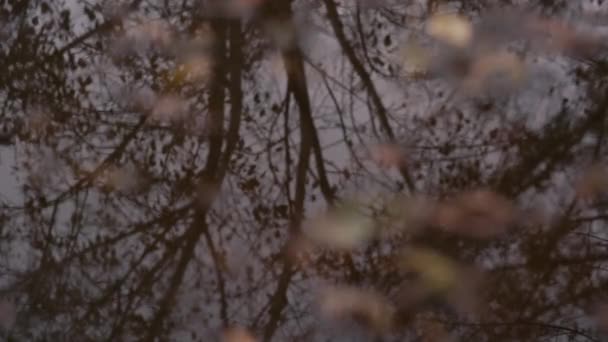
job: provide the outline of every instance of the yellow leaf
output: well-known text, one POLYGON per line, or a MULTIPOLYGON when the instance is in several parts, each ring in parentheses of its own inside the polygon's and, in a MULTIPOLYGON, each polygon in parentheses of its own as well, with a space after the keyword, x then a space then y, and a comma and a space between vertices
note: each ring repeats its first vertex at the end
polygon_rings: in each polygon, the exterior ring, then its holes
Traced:
POLYGON ((500 51, 498 52, 493 52, 482 55, 473 62, 470 74, 467 80, 465 80, 465 86, 474 91, 482 89, 490 78, 495 75, 504 74, 508 77, 508 83, 515 85, 523 81, 525 76, 525 68, 524 64, 518 56, 512 53, 504 51, 500 51))
POLYGON ((448 290, 454 286, 459 268, 457 264, 448 258, 428 249, 422 248, 412 248, 405 253, 401 264, 408 269, 416 272, 420 275, 423 285, 432 290, 442 292, 448 290))
POLYGON ((406 73, 419 74, 426 72, 429 66, 429 61, 431 60, 431 56, 428 50, 425 49, 421 46, 415 42, 408 42, 401 50, 401 57, 403 60, 403 68, 406 73))
POLYGON ((471 23, 463 17, 455 14, 439 14, 431 17, 427 22, 426 29, 427 34, 439 40, 451 45, 458 47, 465 47, 470 44, 473 34, 473 29, 471 23))
POLYGON ((373 220, 359 211, 355 206, 346 204, 341 207, 333 209, 321 217, 311 220, 306 223, 303 231, 306 237, 316 244, 329 248, 341 250, 348 250, 353 249, 361 245, 373 237, 374 233, 375 224, 373 220))

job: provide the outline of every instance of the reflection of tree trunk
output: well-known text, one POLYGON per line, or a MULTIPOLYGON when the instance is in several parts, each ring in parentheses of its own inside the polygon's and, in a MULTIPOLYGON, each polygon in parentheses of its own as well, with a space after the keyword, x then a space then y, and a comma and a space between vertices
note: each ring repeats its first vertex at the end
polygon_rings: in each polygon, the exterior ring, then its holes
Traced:
MULTIPOLYGON (((213 182, 221 183, 222 179, 217 176, 222 156, 224 103, 224 89, 225 83, 223 79, 225 70, 225 42, 227 25, 223 19, 211 20, 211 25, 217 43, 214 53, 214 60, 215 64, 210 85, 209 106, 209 121, 211 133, 209 137, 209 151, 206 165, 202 172, 200 181, 206 184, 213 182)), ((189 263, 193 258, 195 249, 201 236, 208 228, 206 217, 210 204, 203 206, 195 204, 195 215, 192 224, 184 234, 179 239, 179 244, 184 243, 178 265, 171 279, 166 293, 160 301, 158 310, 151 323, 149 333, 146 340, 152 340, 159 335, 162 331, 164 321, 168 315, 177 295, 178 290, 181 285, 189 263)), ((192 203, 199 203, 195 199, 192 203)))
MULTIPOLYGON (((296 176, 295 199, 290 221, 290 230, 292 234, 296 233, 303 218, 305 196, 306 190, 306 179, 313 142, 313 129, 309 125, 312 123, 304 117, 310 114, 310 102, 308 96, 307 88, 303 65, 301 56, 298 51, 287 51, 283 53, 283 58, 288 74, 288 89, 293 95, 298 106, 300 114, 300 133, 301 137, 299 157, 296 176)), ((275 333, 282 315, 282 311, 287 305, 287 292, 292 278, 295 273, 293 267, 289 261, 284 260, 284 265, 279 278, 276 290, 270 300, 271 305, 269 311, 269 320, 264 329, 263 338, 264 341, 270 341, 275 333)))
POLYGON ((194 255, 195 248, 199 240, 202 233, 207 230, 206 215, 206 209, 205 211, 197 212, 192 225, 184 235, 180 238, 181 242, 185 241, 179 261, 175 270, 170 280, 169 286, 165 294, 159 304, 159 308, 150 324, 149 331, 146 341, 153 341, 155 337, 161 336, 165 318, 169 315, 176 299, 178 290, 181 285, 188 266, 194 255))
MULTIPOLYGON (((172 246, 167 248, 158 262, 142 276, 136 287, 129 293, 127 301, 120 317, 116 317, 115 324, 108 339, 110 341, 118 340, 123 332, 124 327, 128 322, 128 317, 131 313, 136 300, 139 293, 152 291, 155 276, 170 262, 178 251, 178 246, 172 246)), ((137 271, 136 270, 157 247, 156 244, 161 241, 156 240, 154 244, 146 249, 146 251, 139 257, 137 261, 120 281, 116 282, 106 293, 106 294, 97 301, 90 304, 88 312, 83 316, 85 321, 91 318, 97 309, 107 304, 114 299, 112 296, 115 292, 120 291, 129 279, 131 274, 137 271)), ((168 223, 164 230, 160 235, 166 234, 173 226, 168 223)))
MULTIPOLYGON (((282 56, 288 80, 288 90, 293 96, 298 107, 300 115, 300 150, 296 175, 295 198, 290 220, 290 230, 293 235, 299 230, 304 213, 304 207, 306 188, 306 180, 311 153, 314 152, 321 182, 322 190, 328 199, 334 198, 326 178, 320 146, 314 125, 305 72, 301 53, 295 44, 283 50, 282 56)), ((284 264, 276 288, 270 300, 269 319, 263 330, 263 340, 268 341, 272 340, 282 316, 282 312, 287 305, 287 293, 292 277, 296 272, 292 264, 288 260, 284 260, 284 264)), ((288 21, 287 25, 293 25, 291 7, 291 3, 278 1, 273 3, 279 11, 275 14, 285 16, 288 21)))
POLYGON ((242 75, 242 70, 244 63, 242 50, 243 46, 241 27, 240 21, 236 20, 229 24, 229 37, 230 41, 229 48, 229 56, 230 76, 229 84, 230 104, 230 120, 228 130, 226 137, 226 144, 223 158, 219 173, 219 177, 223 177, 229 167, 231 156, 238 143, 240 125, 242 115, 243 97, 241 81, 242 75))
POLYGON ((269 320, 264 329, 263 336, 263 341, 271 341, 275 333, 282 316, 283 309, 288 305, 287 296, 287 292, 292 278, 295 273, 295 271, 289 261, 285 261, 277 285, 276 289, 270 300, 271 305, 268 311, 269 315, 269 320))
MULTIPOLYGON (((241 80, 243 63, 242 50, 241 26, 239 21, 235 20, 228 25, 229 31, 230 48, 229 53, 230 79, 228 84, 230 97, 230 119, 228 131, 226 137, 226 145, 219 168, 217 178, 223 179, 228 170, 232 154, 236 147, 238 141, 240 124, 241 120, 243 95, 241 85, 241 80)), ((220 297, 220 317, 225 328, 229 326, 228 309, 228 304, 225 287, 225 283, 219 254, 214 246, 212 238, 208 231, 204 230, 204 236, 206 241, 216 268, 216 275, 220 297)))
POLYGON ((216 276, 218 285, 218 291, 220 295, 220 318, 225 328, 229 326, 228 313, 228 303, 226 298, 225 281, 224 277, 222 272, 224 268, 223 263, 210 235, 208 229, 205 229, 203 233, 206 242, 209 249, 209 252, 212 258, 214 263, 216 276))
POLYGON ((322 149, 314 122, 308 91, 303 59, 300 51, 294 49, 294 51, 284 51, 283 58, 288 74, 288 91, 293 94, 299 109, 300 117, 300 129, 302 144, 311 145, 314 156, 318 174, 321 191, 324 197, 329 204, 333 202, 335 195, 328 179, 323 156, 322 149))
POLYGON ((524 150, 522 159, 514 166, 506 170, 502 170, 495 178, 498 188, 504 193, 515 196, 535 186, 539 186, 548 179, 560 164, 570 161, 573 147, 580 142, 585 135, 603 122, 608 108, 608 100, 603 100, 589 115, 573 125, 571 124, 566 112, 549 124, 541 133, 540 138, 535 143, 532 151, 524 150))
POLYGON ((311 138, 312 147, 318 174, 320 187, 322 193, 325 199, 330 205, 333 203, 335 196, 334 190, 330 184, 327 175, 322 150, 315 125, 314 126, 314 121, 310 112, 306 113, 301 111, 301 120, 304 127, 308 132, 311 138))
POLYGON ((207 122, 209 134, 209 148, 208 161, 203 172, 203 176, 207 182, 212 181, 215 176, 219 166, 223 139, 224 103, 225 91, 224 93, 225 77, 225 58, 225 43, 227 26, 225 20, 213 20, 211 26, 214 33, 214 38, 217 43, 215 47, 213 62, 214 66, 213 74, 211 82, 209 100, 209 114, 207 122))
MULTIPOLYGON (((348 42, 348 40, 343 30, 343 26, 340 21, 335 2, 332 0, 324 0, 328 18, 338 41, 344 53, 353 67, 354 70, 362 82, 370 96, 375 108, 374 109, 378 117, 383 129, 391 142, 395 142, 396 139, 388 118, 388 112, 381 99, 369 74, 362 63, 357 57, 355 52, 348 42)), ((413 180, 406 167, 402 166, 400 169, 401 174, 405 181, 410 191, 415 191, 415 186, 413 180)))
POLYGON ((310 157, 312 150, 313 139, 312 130, 309 126, 312 122, 306 117, 310 117, 311 110, 303 64, 299 51, 294 50, 283 52, 283 59, 285 67, 288 71, 288 89, 293 95, 300 112, 300 149, 296 177, 295 198, 294 211, 292 214, 292 221, 290 229, 296 231, 302 218, 305 198, 306 175, 309 167, 310 157))

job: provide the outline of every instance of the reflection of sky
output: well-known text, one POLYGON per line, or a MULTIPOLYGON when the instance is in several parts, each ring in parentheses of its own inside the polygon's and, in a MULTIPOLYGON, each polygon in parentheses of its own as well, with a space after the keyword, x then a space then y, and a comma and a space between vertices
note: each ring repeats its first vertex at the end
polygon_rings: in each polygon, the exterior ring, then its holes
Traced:
MULTIPOLYGON (((519 109, 512 112, 521 112, 530 115, 525 119, 532 128, 539 128, 551 118, 543 117, 544 113, 555 113, 559 108, 562 96, 575 97, 576 89, 568 81, 565 72, 568 67, 567 63, 559 59, 541 61, 537 63, 537 69, 532 72, 531 83, 524 94, 510 105, 519 109), (552 98, 546 96, 547 87, 550 83, 560 89, 552 98)), ((419 84, 397 84, 379 79, 375 79, 378 89, 388 107, 392 108, 406 96, 411 99, 410 106, 406 111, 394 110, 396 119, 408 122, 408 115, 424 115, 433 99, 424 96, 425 92, 419 84)), ((329 145, 343 138, 340 129, 331 126, 337 119, 332 101, 322 91, 324 84, 317 72, 308 68, 308 80, 322 145, 329 145)), ((19 179, 26 170, 14 172, 15 162, 19 157, 19 144, 14 147, 0 147, 0 186, 2 198, 21 205, 22 197, 19 179)), ((313 35, 309 46, 308 56, 312 61, 323 61, 323 68, 332 77, 344 82, 344 71, 337 43, 325 35, 313 35)), ((346 167, 351 166, 351 156, 343 144, 336 144, 323 150, 325 158, 339 166, 346 167)), ((182 308, 205 301, 201 294, 192 290, 195 274, 185 281, 181 294, 182 308)), ((248 298, 241 315, 243 319, 254 314, 260 306, 266 302, 268 291, 256 291, 254 295, 248 298)), ((353 126, 363 126, 369 122, 366 102, 356 98, 353 113, 346 113, 348 117, 353 116, 353 126)), ((236 207, 245 208, 253 206, 247 197, 231 196, 218 204, 217 210, 227 212, 236 207)), ((246 258, 252 246, 247 246, 247 241, 237 239, 229 245, 246 256, 236 254, 242 263, 255 263, 256 258, 246 258)), ((262 149, 264 140, 254 136, 245 125, 242 130, 246 144, 254 149, 262 149)), ((285 78, 275 73, 276 89, 272 96, 278 101, 283 98, 285 89, 285 78)), ((202 263, 210 270, 213 266, 205 247, 200 247, 199 252, 202 263)), ((309 298, 305 299, 290 290, 289 299, 291 304, 306 302, 309 298)), ((267 257, 275 247, 266 245, 255 252, 267 257)), ((319 211, 324 205, 322 201, 308 204, 310 212, 319 211)), ((272 65, 267 65, 262 69, 260 77, 272 77, 269 70, 277 67, 272 65)), ((248 281, 241 276, 237 276, 231 286, 248 281)), ((301 282, 298 286, 306 287, 318 282, 314 279, 309 282, 301 282)), ((211 312, 218 312, 214 302, 204 310, 211 312)), ((202 325, 194 320, 183 324, 196 327, 202 325)), ((264 265, 258 264, 255 273, 262 274, 264 265)), ((214 232, 214 239, 221 240, 222 232, 214 232)), ((375 142, 370 134, 366 134, 367 142, 375 142)), ((296 111, 293 107, 291 113, 294 124, 296 111)), ((278 165, 280 174, 286 165, 278 165)), ((268 177, 266 186, 270 187, 272 180, 268 177)), ((228 177, 226 184, 237 181, 228 177)), ((338 99, 346 94, 337 91, 338 99)), ((274 290, 274 283, 270 282, 269 290, 274 290)), ((353 342, 354 335, 344 339, 353 342)), ((86 20, 84 16, 76 15, 74 17, 86 20)), ((70 1, 70 6, 76 6, 74 1, 70 1)), ((267 171, 262 168, 257 174, 267 171)), ((281 157, 276 159, 276 163, 280 163, 281 157)), ((297 155, 293 154, 294 162, 297 155)), ((310 164, 314 165, 313 157, 310 164)), ((239 260, 231 262, 238 264, 239 260)), ((231 226, 231 222, 224 225, 231 226)))
POLYGON ((20 183, 14 169, 16 166, 15 161, 16 157, 16 148, 13 146, 0 146, 0 198, 3 202, 7 201, 11 203, 22 203, 22 190, 20 186, 20 183))

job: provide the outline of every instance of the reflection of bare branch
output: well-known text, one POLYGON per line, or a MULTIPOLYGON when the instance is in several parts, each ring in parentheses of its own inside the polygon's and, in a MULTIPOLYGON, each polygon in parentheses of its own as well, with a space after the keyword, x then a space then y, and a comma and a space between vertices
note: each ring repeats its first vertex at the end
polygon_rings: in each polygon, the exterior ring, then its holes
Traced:
MULTIPOLYGON (((365 86, 371 98, 377 115, 380 121, 381 125, 391 142, 395 142, 396 138, 388 119, 388 112, 382 101, 370 76, 363 65, 358 59, 354 50, 349 44, 342 27, 337 10, 336 3, 332 0, 324 0, 324 4, 327 9, 328 18, 332 26, 337 39, 343 51, 349 60, 355 71, 365 86)), ((410 191, 415 191, 415 185, 407 169, 402 165, 400 171, 410 191)))
POLYGON ((218 286, 218 290, 220 294, 220 317, 223 323, 224 327, 229 327, 228 314, 227 316, 228 308, 228 303, 226 297, 226 291, 225 280, 222 271, 220 256, 207 229, 205 229, 203 233, 205 240, 210 252, 213 261, 215 266, 215 270, 218 286))
MULTIPOLYGON (((83 44, 84 42, 98 34, 107 32, 113 28, 116 23, 115 18, 112 18, 100 24, 99 24, 82 34, 63 46, 57 49, 52 53, 37 60, 27 68, 22 71, 25 72, 30 72, 36 69, 44 67, 46 62, 61 58, 69 51, 83 44)), ((130 4, 124 8, 125 12, 120 15, 126 15, 137 10, 143 0, 133 0, 130 4)))
POLYGON ((205 212, 201 212, 196 214, 194 219, 192 225, 179 241, 181 243, 185 242, 185 244, 181 249, 181 255, 176 268, 170 280, 169 285, 164 296, 158 304, 159 308, 156 313, 150 324, 150 329, 146 339, 150 341, 156 337, 161 336, 161 332, 164 326, 164 320, 170 313, 179 289, 183 280, 188 266, 194 255, 195 248, 198 243, 200 237, 203 232, 208 229, 205 219, 205 212))
MULTIPOLYGON (((283 49, 282 56, 288 79, 288 90, 293 96, 300 112, 300 131, 301 139, 298 163, 296 174, 295 198, 290 220, 290 230, 294 236, 299 229, 303 216, 306 188, 306 180, 310 157, 314 144, 319 145, 312 118, 311 108, 302 54, 294 43, 292 46, 283 49)), ((270 299, 271 306, 268 311, 270 317, 264 329, 263 337, 264 341, 270 341, 276 330, 283 310, 287 303, 287 291, 295 271, 291 262, 285 259, 278 281, 276 289, 270 299)), ((292 25, 291 3, 278 0, 274 5, 274 14, 287 17, 288 25, 292 25)), ((323 162, 319 147, 315 155, 321 178, 324 173, 323 162)), ((332 198, 333 194, 327 193, 327 197, 332 198)), ((328 187, 328 183, 323 186, 328 187)))
POLYGON ((566 112, 555 119, 543 131, 542 136, 535 141, 533 150, 526 146, 526 150, 522 155, 521 161, 511 168, 506 170, 502 170, 498 180, 498 187, 506 193, 516 195, 529 188, 547 180, 549 175, 554 171, 559 164, 568 160, 568 156, 572 153, 571 148, 581 140, 583 136, 602 122, 608 107, 608 101, 603 100, 592 112, 571 128, 565 118, 566 112))
POLYGON ((487 322, 479 323, 457 322, 445 322, 443 323, 462 326, 490 328, 503 327, 511 329, 518 327, 525 327, 526 329, 535 328, 539 328, 551 331, 555 331, 567 334, 570 337, 581 336, 587 341, 600 342, 600 340, 592 336, 582 329, 576 329, 561 325, 539 321, 521 320, 516 321, 504 322, 487 322))
POLYGON ((100 176, 120 158, 132 140, 136 137, 140 130, 145 125, 147 117, 146 115, 142 115, 136 126, 129 132, 118 146, 94 169, 67 190, 55 198, 47 203, 50 204, 63 201, 68 196, 88 186, 100 176))

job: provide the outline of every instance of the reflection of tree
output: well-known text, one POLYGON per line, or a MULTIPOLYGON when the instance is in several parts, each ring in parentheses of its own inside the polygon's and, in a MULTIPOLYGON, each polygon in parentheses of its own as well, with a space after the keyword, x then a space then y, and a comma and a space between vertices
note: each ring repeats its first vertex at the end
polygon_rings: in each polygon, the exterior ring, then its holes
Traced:
MULTIPOLYGON (((158 1, 132 1, 123 8, 123 17, 110 17, 100 3, 70 5, 31 0, 1 4, 0 17, 7 18, 9 37, 0 44, 2 119, 10 129, 10 148, 16 151, 16 175, 22 184, 20 196, 4 199, 2 211, 2 293, 16 299, 20 314, 12 335, 20 340, 45 340, 208 339, 220 329, 239 324, 250 328, 264 340, 289 340, 317 333, 318 322, 313 304, 315 283, 321 278, 377 289, 391 298, 407 287, 406 278, 393 268, 394 252, 412 243, 431 246, 458 260, 485 265, 490 276, 482 294, 490 312, 478 319, 460 318, 441 308, 431 317, 466 340, 538 340, 560 335, 579 340, 598 340, 581 317, 601 298, 605 285, 604 265, 603 201, 585 205, 574 199, 570 183, 583 164, 602 160, 606 109, 603 61, 586 61, 573 77, 583 97, 562 102, 554 112, 538 113, 531 107, 521 114, 546 116, 546 124, 536 130, 507 114, 519 110, 514 102, 495 100, 477 103, 451 101, 440 82, 410 79, 396 72, 387 50, 395 49, 397 30, 407 30, 410 7, 384 5, 372 10, 338 1, 324 0, 322 7, 304 13, 298 1, 262 0, 253 21, 205 15, 198 1, 174 4, 158 1), (423 193, 440 198, 471 188, 491 187, 527 208, 544 201, 552 210, 552 221, 535 221, 524 216, 504 238, 480 242, 429 229, 414 238, 404 236, 378 242, 356 253, 321 253, 314 256, 314 267, 304 267, 285 257, 299 234, 302 221, 322 204, 332 206, 355 188, 368 187, 388 195, 398 188, 402 182, 408 195, 423 193), (264 24, 273 23, 284 34, 305 29, 294 24, 304 15, 332 37, 337 52, 315 61, 316 51, 293 40, 283 44, 267 39, 264 24), (374 140, 395 143, 407 138, 408 162, 401 165, 396 179, 378 170, 359 153, 374 140), (118 44, 134 25, 144 27, 147 21, 171 23, 171 43, 153 40, 143 48, 118 44), (184 60, 211 66, 199 79, 188 79, 184 60), (269 76, 273 57, 279 58, 281 71, 277 77, 269 76), (159 113, 159 98, 180 103, 159 113), (427 104, 420 95, 426 87, 430 96, 427 104)), ((397 334, 412 333, 415 310, 400 307, 397 334)), ((486 6, 483 1, 464 2, 471 13, 486 6)))

